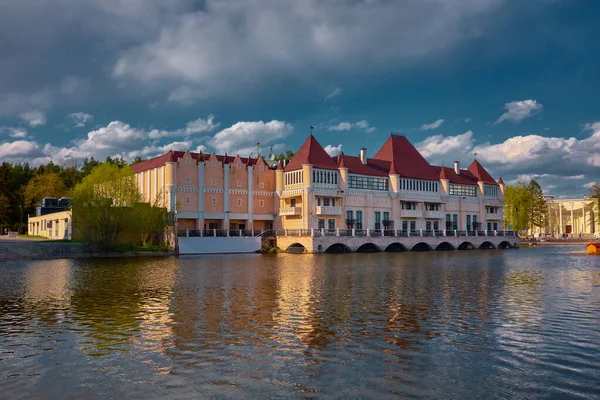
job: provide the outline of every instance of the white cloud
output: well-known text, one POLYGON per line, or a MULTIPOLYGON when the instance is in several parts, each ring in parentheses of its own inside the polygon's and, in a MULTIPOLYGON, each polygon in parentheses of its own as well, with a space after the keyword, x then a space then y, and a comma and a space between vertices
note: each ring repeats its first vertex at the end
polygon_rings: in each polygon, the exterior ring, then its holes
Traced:
POLYGON ((423 124, 420 129, 423 130, 434 130, 438 128, 443 124, 444 120, 445 119, 439 119, 434 122, 429 124, 423 124))
POLYGON ((511 102, 505 104, 505 109, 508 111, 499 117, 495 124, 498 124, 506 120, 515 122, 519 122, 536 114, 537 113, 542 111, 543 105, 539 103, 535 100, 529 99, 530 100, 516 101, 511 102))
POLYGON ((352 129, 353 125, 352 123, 346 122, 340 122, 339 124, 332 126, 328 127, 328 130, 331 131, 348 131, 352 129))
POLYGON ((465 151, 469 151, 473 146, 473 132, 470 130, 462 134, 454 136, 449 136, 437 135, 431 136, 420 142, 415 146, 424 157, 428 159, 432 159, 436 161, 444 160, 445 157, 447 162, 451 162, 455 159, 459 159, 463 158, 465 151))
POLYGON ((563 177, 566 179, 573 180, 578 180, 585 179, 585 175, 584 174, 580 174, 578 175, 567 176, 563 177))
POLYGON ((329 126, 327 129, 329 131, 349 131, 353 129, 359 129, 363 130, 368 133, 375 132, 376 128, 370 126, 367 120, 362 120, 355 123, 345 122, 341 122, 336 125, 329 126))
POLYGON ((208 143, 219 153, 238 154, 245 156, 256 151, 256 143, 259 142, 264 150, 264 146, 269 145, 288 136, 293 131, 293 126, 283 121, 274 120, 269 122, 258 121, 250 122, 239 122, 218 132, 208 143))
POLYGON ((77 112, 73 113, 71 113, 68 117, 73 121, 74 125, 74 127, 78 128, 82 128, 83 127, 89 122, 93 119, 93 116, 90 114, 82 112, 77 112))
POLYGON ((472 121, 472 118, 468 117, 470 118, 465 118, 464 121, 466 123, 468 123, 472 121))
POLYGON ((335 156, 340 154, 342 150, 342 144, 337 145, 339 146, 335 146, 329 145, 325 146, 324 149, 330 156, 335 156))
POLYGON ((188 122, 186 126, 185 132, 188 134, 201 133, 209 132, 219 127, 221 123, 214 123, 214 115, 211 114, 205 119, 200 118, 196 120, 188 122))
POLYGON ((329 100, 335 97, 340 95, 342 93, 342 89, 339 87, 337 87, 325 97, 325 101, 329 100))
POLYGON ((37 110, 33 110, 35 111, 30 111, 24 112, 19 115, 22 120, 28 123, 30 127, 35 127, 43 125, 46 123, 46 117, 44 112, 37 110))
POLYGON ((3 133, 8 133, 9 137, 20 139, 24 139, 28 137, 27 132, 27 130, 23 128, 7 127, 0 127, 0 134, 3 133))
POLYGON ((38 156, 42 154, 42 150, 39 144, 33 141, 18 140, 13 142, 7 142, 0 144, 0 159, 8 159, 8 160, 25 158, 34 157, 38 156))
POLYGON ((590 189, 597 183, 599 183, 600 185, 600 182, 589 182, 583 185, 585 188, 590 189))
POLYGON ((587 123, 584 126, 584 130, 595 131, 600 131, 600 120, 599 122, 587 123))
POLYGON ((169 95, 167 101, 175 103, 188 104, 192 103, 197 100, 208 98, 208 94, 204 91, 200 89, 196 88, 192 88, 188 86, 181 86, 172 91, 169 95))

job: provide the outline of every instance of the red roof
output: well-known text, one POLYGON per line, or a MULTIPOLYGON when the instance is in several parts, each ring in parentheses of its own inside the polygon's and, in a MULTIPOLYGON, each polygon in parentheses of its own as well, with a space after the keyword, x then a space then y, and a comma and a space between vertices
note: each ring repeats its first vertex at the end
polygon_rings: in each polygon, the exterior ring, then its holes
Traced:
POLYGON ((359 156, 350 156, 342 154, 333 158, 340 168, 348 168, 349 173, 365 175, 386 177, 389 175, 390 163, 382 160, 372 159, 367 159, 367 164, 363 164, 359 156))
POLYGON ((375 155, 373 158, 390 162, 394 161, 395 166, 399 175, 408 178, 431 180, 435 181, 439 180, 439 173, 436 173, 431 166, 412 144, 405 138, 407 137, 392 134, 375 155))
POLYGON ((497 182, 499 183, 497 184, 504 184, 504 182, 501 177, 500 177, 497 182))
MULTIPOLYGON (((162 155, 134 164, 131 166, 135 173, 136 173, 160 167, 169 162, 177 162, 177 160, 184 157, 185 152, 181 151, 176 151, 170 150, 170 151, 162 155)), ((190 152, 191 157, 195 160, 202 162, 207 160, 213 155, 207 154, 190 152)), ((231 163, 237 158, 230 156, 215 155, 218 160, 225 164, 231 163)), ((240 157, 240 160, 246 165, 252 165, 256 164, 258 160, 251 158, 240 157)))
POLYGON ((470 171, 466 170, 460 170, 460 175, 457 175, 453 168, 436 166, 432 166, 433 170, 439 175, 441 180, 445 178, 441 178, 442 172, 446 174, 446 179, 448 179, 450 183, 470 185, 477 185, 478 178, 473 175, 470 171))
POLYGON ((305 142, 292 158, 285 168, 285 171, 297 170, 302 168, 303 165, 310 164, 315 168, 332 169, 338 169, 338 166, 332 158, 317 141, 312 134, 311 134, 305 142))
POLYGON ((392 160, 389 172, 390 175, 399 175, 399 174, 396 167, 394 160, 392 160))
POLYGON ((440 180, 448 180, 448 175, 447 177, 446 169, 442 167, 441 170, 439 177, 440 177, 440 180))
POLYGON ((481 181, 487 184, 496 185, 498 184, 491 176, 487 171, 477 160, 474 160, 468 168, 471 173, 481 181))

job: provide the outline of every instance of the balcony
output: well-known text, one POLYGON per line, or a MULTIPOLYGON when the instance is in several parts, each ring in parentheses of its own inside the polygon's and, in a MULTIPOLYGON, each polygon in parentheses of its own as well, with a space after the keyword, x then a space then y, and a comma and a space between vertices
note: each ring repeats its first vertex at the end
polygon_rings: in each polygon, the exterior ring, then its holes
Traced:
POLYGON ((441 219, 445 217, 445 215, 444 211, 437 211, 431 210, 427 210, 423 212, 424 218, 430 218, 441 219))
POLYGON ((486 213, 486 220, 501 220, 501 214, 499 213, 486 213))
POLYGON ((301 208, 299 207, 285 207, 279 209, 279 215, 282 216, 294 216, 301 215, 301 208))
POLYGON ((423 217, 423 212, 420 210, 401 210, 400 212, 400 216, 403 218, 419 218, 423 217))
POLYGON ((316 206, 316 214, 319 215, 342 215, 342 209, 341 207, 333 206, 316 206))

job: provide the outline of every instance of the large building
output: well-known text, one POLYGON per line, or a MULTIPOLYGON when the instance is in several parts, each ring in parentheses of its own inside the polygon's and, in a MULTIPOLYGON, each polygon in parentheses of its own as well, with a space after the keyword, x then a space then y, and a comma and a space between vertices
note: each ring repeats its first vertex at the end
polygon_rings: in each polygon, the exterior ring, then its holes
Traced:
POLYGON ((548 226, 541 228, 535 228, 533 233, 541 236, 550 234, 559 237, 565 235, 572 237, 577 237, 581 234, 582 237, 588 238, 597 237, 600 232, 600 220, 597 215, 597 200, 590 198, 581 198, 559 199, 550 196, 546 198, 548 205, 548 226))
POLYGON ((453 167, 431 166, 404 136, 391 135, 373 157, 369 158, 367 149, 362 149, 359 156, 340 155, 331 157, 311 134, 287 165, 271 165, 261 158, 257 159, 171 151, 163 155, 134 165, 139 187, 146 201, 162 203, 176 214, 179 229, 328 229, 431 231, 453 230, 462 231, 501 230, 504 187, 501 177, 497 182, 476 159, 464 170, 456 161, 453 167))

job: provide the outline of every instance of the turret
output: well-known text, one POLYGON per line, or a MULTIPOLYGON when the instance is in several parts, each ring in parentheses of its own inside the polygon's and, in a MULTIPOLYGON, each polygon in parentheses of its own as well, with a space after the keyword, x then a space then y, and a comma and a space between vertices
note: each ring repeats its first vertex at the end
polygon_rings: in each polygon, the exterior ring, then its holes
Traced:
POLYGON ((440 176, 439 176, 441 184, 441 194, 448 194, 449 192, 449 180, 446 172, 445 167, 442 166, 440 173, 440 176))

